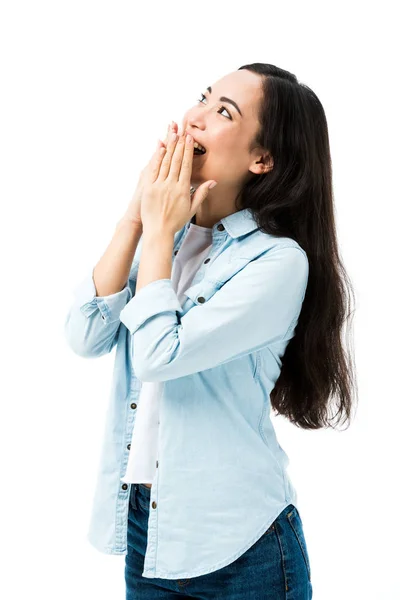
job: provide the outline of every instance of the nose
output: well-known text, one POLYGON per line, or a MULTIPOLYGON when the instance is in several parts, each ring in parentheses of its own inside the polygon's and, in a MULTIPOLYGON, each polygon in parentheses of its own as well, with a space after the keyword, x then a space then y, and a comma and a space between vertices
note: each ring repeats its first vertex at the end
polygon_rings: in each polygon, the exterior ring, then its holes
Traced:
POLYGON ((205 131, 204 112, 200 115, 196 110, 191 110, 184 115, 182 121, 182 130, 181 128, 182 133, 186 133, 188 129, 194 132, 198 131, 203 132, 205 131))
POLYGON ((185 135, 190 132, 188 131, 187 130, 187 124, 182 124, 178 132, 179 135, 185 135))

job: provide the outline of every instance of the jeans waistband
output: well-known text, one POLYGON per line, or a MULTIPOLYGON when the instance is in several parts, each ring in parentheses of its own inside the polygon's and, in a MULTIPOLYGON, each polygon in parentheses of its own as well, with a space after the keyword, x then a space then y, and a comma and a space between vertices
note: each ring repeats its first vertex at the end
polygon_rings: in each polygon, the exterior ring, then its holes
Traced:
POLYGON ((135 489, 136 493, 140 493, 140 494, 145 496, 150 499, 151 493, 151 488, 148 488, 148 487, 141 483, 132 483, 132 486, 135 486, 136 490, 135 489))

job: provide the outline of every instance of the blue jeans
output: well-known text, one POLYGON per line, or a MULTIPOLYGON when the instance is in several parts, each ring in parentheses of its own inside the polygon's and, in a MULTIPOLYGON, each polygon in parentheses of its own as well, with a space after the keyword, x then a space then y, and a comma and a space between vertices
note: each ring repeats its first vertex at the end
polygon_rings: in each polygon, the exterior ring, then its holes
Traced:
POLYGON ((125 557, 126 600, 170 600, 174 599, 223 600, 308 600, 312 598, 312 590, 309 558, 300 515, 295 506, 291 504, 286 507, 257 542, 232 563, 216 571, 189 579, 175 580, 156 578, 144 578, 141 574, 143 570, 145 550, 147 543, 147 529, 151 490, 142 484, 132 484, 129 503, 128 528, 128 553, 125 557))

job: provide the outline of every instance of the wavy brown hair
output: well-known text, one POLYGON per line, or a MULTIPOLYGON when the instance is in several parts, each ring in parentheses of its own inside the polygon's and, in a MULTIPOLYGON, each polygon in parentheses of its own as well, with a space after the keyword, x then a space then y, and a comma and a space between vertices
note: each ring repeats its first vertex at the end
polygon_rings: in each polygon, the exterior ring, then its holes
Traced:
POLYGON ((357 399, 357 388, 351 329, 351 305, 354 300, 354 292, 340 256, 336 231, 331 159, 327 122, 323 106, 315 93, 292 73, 270 64, 254 63, 239 67, 261 75, 263 91, 259 114, 259 130, 251 144, 250 151, 259 146, 269 151, 273 158, 273 169, 262 175, 254 175, 245 183, 236 199, 236 209, 250 208, 260 230, 270 234, 291 237, 305 250, 309 263, 309 275, 307 288, 294 337, 289 342, 282 360, 282 370, 270 397, 273 409, 299 427, 309 430, 333 426, 342 419, 350 424, 353 401, 357 399), (342 334, 343 326, 350 326, 343 341, 342 334))

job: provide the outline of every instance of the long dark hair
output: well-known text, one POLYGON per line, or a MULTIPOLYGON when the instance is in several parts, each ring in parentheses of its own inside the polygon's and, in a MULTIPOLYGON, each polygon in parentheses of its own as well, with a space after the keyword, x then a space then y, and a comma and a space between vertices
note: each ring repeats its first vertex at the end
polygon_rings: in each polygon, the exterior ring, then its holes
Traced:
POLYGON ((270 397, 272 408, 300 428, 313 429, 332 426, 335 417, 351 422, 352 395, 356 400, 357 388, 351 336, 347 330, 345 349, 341 337, 342 329, 352 314, 351 303, 354 298, 354 292, 340 256, 336 231, 330 149, 326 116, 320 100, 308 86, 299 82, 294 74, 270 64, 254 63, 239 67, 259 74, 262 79, 262 97, 259 114, 260 128, 249 150, 259 146, 269 151, 273 158, 273 169, 262 175, 255 175, 245 183, 236 199, 236 209, 250 208, 260 230, 270 234, 290 237, 297 241, 307 254, 309 265, 308 283, 295 335, 289 342, 282 360, 282 370, 270 397), (332 408, 338 409, 331 416, 332 408))

